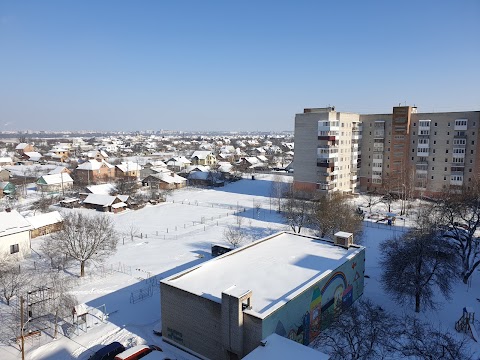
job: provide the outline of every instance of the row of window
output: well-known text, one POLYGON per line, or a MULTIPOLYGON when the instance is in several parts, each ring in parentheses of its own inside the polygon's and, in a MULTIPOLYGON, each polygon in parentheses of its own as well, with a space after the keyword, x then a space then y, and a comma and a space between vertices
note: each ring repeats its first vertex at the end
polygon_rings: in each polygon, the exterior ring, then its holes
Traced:
MULTIPOLYGON (((467 126, 468 122, 468 119, 456 119, 455 122, 455 126, 467 126)), ((419 120, 419 126, 422 127, 429 127, 431 122, 431 120, 419 120)), ((436 123, 435 121, 434 126, 437 127, 438 125, 437 121, 436 123)), ((448 121, 447 126, 450 127, 451 125, 450 121, 449 123, 448 121)), ((416 123, 414 121, 413 126, 416 127, 416 123)), ((473 122, 473 126, 476 126, 476 122, 473 122)))

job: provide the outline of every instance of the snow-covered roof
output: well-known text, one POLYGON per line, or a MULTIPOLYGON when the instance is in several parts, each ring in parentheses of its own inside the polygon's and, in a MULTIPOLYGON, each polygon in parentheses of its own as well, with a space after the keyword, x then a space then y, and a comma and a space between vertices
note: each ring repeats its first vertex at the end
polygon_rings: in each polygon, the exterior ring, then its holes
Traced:
POLYGON ((58 173, 54 174, 48 175, 43 175, 37 182, 37 184, 42 184, 42 178, 46 185, 59 185, 63 183, 73 183, 73 180, 68 173, 58 173))
POLYGON ((198 171, 203 172, 207 172, 211 169, 210 168, 209 166, 197 165, 189 165, 191 166, 187 166, 185 170, 188 173, 198 171))
POLYGON ((31 226, 29 222, 21 215, 15 210, 11 210, 10 212, 0 212, 0 237, 31 230, 31 226))
POLYGON ((54 211, 52 212, 24 218, 32 225, 33 229, 37 229, 46 226, 58 223, 63 221, 63 218, 58 211, 54 211))
POLYGON ((42 154, 39 153, 35 151, 33 152, 25 152, 24 155, 25 155, 30 159, 28 160, 36 161, 40 160, 42 158, 42 154))
POLYGON ((235 286, 239 289, 251 289, 253 298, 251 314, 263 318, 271 313, 325 277, 345 262, 347 257, 353 256, 364 249, 360 246, 355 246, 347 249, 336 246, 331 242, 312 237, 286 232, 281 232, 230 252, 163 280, 167 284, 200 296, 205 296, 214 301, 221 302, 222 292, 235 286))
POLYGON ((112 204, 112 208, 116 208, 127 207, 127 203, 126 205, 124 202, 120 202, 118 203, 112 204))
POLYGON ((202 160, 207 158, 207 156, 212 154, 211 151, 205 151, 197 150, 192 154, 191 158, 197 157, 198 159, 202 159, 202 160))
POLYGON ((48 175, 57 174, 64 172, 66 172, 64 171, 68 169, 64 166, 58 166, 56 167, 50 171, 49 171, 48 175))
POLYGON ((13 162, 11 157, 0 157, 0 163, 4 164, 8 164, 6 163, 11 164, 13 162))
POLYGON ((116 189, 114 185, 107 183, 105 184, 91 185, 86 187, 86 188, 89 192, 93 194, 108 195, 113 191, 116 189))
POLYGON ((187 181, 188 180, 176 174, 166 173, 154 173, 156 174, 152 174, 147 177, 153 177, 170 184, 179 184, 183 183, 187 181))
POLYGON ((267 360, 290 359, 315 360, 329 360, 329 355, 322 353, 316 350, 292 340, 274 333, 263 340, 261 345, 259 346, 242 359, 247 360, 267 360))
POLYGON ((109 168, 113 168, 114 166, 110 164, 103 160, 102 161, 92 160, 88 160, 83 163, 79 165, 78 165, 77 169, 82 170, 99 170, 102 166, 104 164, 109 168))
POLYGON ((209 172, 195 171, 194 171, 189 174, 188 179, 193 180, 207 180, 209 176, 209 172))
POLYGON ((83 203, 95 205, 106 206, 111 206, 117 197, 115 196, 99 194, 89 194, 83 201, 83 203))
POLYGON ((115 167, 119 168, 122 172, 139 171, 143 168, 140 165, 134 162, 128 161, 130 162, 123 162, 115 167))
POLYGON ((16 147, 15 149, 18 150, 20 150, 25 148, 30 144, 26 143, 19 143, 16 147))

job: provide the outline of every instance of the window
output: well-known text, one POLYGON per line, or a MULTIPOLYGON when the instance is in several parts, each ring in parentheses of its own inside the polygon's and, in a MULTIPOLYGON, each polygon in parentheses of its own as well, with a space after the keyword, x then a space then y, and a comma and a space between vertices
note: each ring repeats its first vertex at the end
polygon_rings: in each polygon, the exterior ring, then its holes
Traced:
POLYGON ((18 253, 19 251, 19 244, 13 244, 15 245, 10 245, 10 254, 18 253))
POLYGON ((447 126, 450 127, 450 122, 448 122, 447 126))
POLYGON ((434 167, 432 167, 432 172, 434 169, 434 167))
POLYGON ((434 126, 436 127, 437 126, 437 122, 436 121, 434 126))
POLYGON ((434 176, 431 176, 432 181, 434 178, 434 176))
POLYGON ((446 151, 447 154, 449 152, 447 148, 446 151))

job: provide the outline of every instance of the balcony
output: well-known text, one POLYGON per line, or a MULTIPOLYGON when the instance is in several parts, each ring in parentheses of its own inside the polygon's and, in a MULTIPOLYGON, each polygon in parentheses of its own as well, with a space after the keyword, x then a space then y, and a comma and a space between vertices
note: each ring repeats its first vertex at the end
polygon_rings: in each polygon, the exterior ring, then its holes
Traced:
POLYGON ((429 132, 430 128, 430 126, 431 120, 420 120, 418 129, 420 134, 422 130, 425 131, 425 130, 429 132))
POLYGON ((462 186, 463 184, 463 177, 457 177, 452 176, 450 179, 450 185, 457 186, 462 186))
POLYGON ((422 157, 428 157, 429 155, 429 149, 427 148, 417 148, 417 156, 422 157))
POLYGON ((456 119, 455 121, 454 130, 457 131, 466 131, 468 126, 468 120, 466 119, 456 119))
POLYGON ((336 135, 318 135, 318 140, 335 141, 337 136, 338 136, 338 134, 336 135))
POLYGON ((331 168, 333 170, 335 167, 335 162, 332 160, 334 159, 321 159, 317 160, 317 167, 327 168, 331 168))
POLYGON ((336 187, 335 186, 334 184, 326 183, 320 182, 322 183, 317 183, 317 186, 319 190, 327 191, 332 190, 336 187))
POLYGON ((374 133, 373 134, 374 138, 378 138, 383 139, 385 137, 385 133, 383 129, 381 130, 374 130, 374 133))
POLYGON ((362 133, 358 131, 353 131, 352 134, 352 139, 354 140, 358 140, 362 138, 362 133))

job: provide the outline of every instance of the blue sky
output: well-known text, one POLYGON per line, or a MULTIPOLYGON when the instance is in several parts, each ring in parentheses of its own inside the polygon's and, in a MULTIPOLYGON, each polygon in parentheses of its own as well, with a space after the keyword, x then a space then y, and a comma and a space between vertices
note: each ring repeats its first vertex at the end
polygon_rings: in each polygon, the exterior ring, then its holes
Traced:
POLYGON ((0 0, 0 130, 141 130, 152 129, 191 130, 272 131, 293 130, 295 113, 302 112, 304 107, 336 106, 337 110, 365 113, 387 113, 400 102, 418 106, 420 112, 480 110, 480 1, 303 1, 299 0, 283 1, 134 0, 30 1, 0 0))

